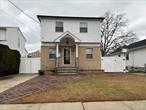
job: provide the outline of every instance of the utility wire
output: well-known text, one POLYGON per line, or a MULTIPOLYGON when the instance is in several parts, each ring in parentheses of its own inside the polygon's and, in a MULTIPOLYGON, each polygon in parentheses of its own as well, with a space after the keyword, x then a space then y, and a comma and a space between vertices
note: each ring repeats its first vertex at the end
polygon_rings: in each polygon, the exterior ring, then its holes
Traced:
POLYGON ((7 1, 10 2, 13 6, 19 10, 31 19, 36 22, 38 23, 40 23, 28 14, 22 10, 22 9, 17 6, 12 2, 9 0, 7 1))

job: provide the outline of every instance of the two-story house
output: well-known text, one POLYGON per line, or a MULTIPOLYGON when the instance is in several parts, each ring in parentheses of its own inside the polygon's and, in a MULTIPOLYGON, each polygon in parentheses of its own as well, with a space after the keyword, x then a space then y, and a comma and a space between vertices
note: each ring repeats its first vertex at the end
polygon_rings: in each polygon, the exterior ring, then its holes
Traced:
POLYGON ((84 72, 88 71, 89 72, 96 72, 101 70, 101 53, 100 49, 101 39, 101 22, 105 19, 102 17, 77 17, 59 16, 55 16, 39 15, 37 16, 40 22, 41 30, 41 70, 50 71, 52 71, 56 70, 56 72, 63 73, 67 73, 84 72))
POLYGON ((0 44, 8 45, 9 47, 10 48, 16 50, 18 50, 20 53, 22 58, 23 57, 27 57, 28 52, 27 51, 25 48, 25 46, 26 40, 21 31, 19 28, 20 27, 0 27, 0 44))

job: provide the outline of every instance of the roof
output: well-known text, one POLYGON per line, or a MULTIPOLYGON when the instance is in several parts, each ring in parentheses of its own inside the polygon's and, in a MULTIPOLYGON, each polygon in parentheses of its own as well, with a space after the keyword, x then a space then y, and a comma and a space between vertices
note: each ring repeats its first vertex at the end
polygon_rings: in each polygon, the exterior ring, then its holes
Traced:
POLYGON ((72 32, 67 31, 65 32, 60 36, 53 41, 57 42, 61 42, 59 41, 67 35, 70 35, 68 36, 72 38, 76 41, 74 42, 80 42, 81 40, 71 33, 72 32))
POLYGON ((130 45, 117 48, 117 49, 113 52, 108 56, 113 55, 115 55, 121 53, 122 52, 122 48, 126 48, 130 51, 134 49, 145 47, 146 47, 146 39, 140 41, 130 44, 130 45))
POLYGON ((57 19, 55 18, 59 19, 57 18, 68 19, 81 19, 94 20, 99 20, 103 21, 104 19, 104 17, 86 17, 72 16, 57 16, 43 15, 37 15, 37 17, 39 20, 40 22, 40 18, 48 18, 57 19))
POLYGON ((146 46, 146 39, 142 40, 131 44, 129 46, 128 44, 128 49, 131 49, 139 47, 146 46))

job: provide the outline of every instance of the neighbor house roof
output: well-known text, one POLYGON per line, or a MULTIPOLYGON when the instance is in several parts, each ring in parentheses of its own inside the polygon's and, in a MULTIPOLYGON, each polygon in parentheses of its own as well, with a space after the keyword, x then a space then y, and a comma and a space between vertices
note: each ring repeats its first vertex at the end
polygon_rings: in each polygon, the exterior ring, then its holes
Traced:
POLYGON ((142 40, 131 44, 129 46, 128 44, 128 49, 131 49, 141 47, 146 46, 146 39, 142 40))
POLYGON ((140 48, 146 47, 146 39, 140 41, 130 44, 130 45, 117 48, 116 50, 109 55, 110 56, 114 55, 119 54, 122 52, 122 48, 126 48, 130 51, 140 48))
POLYGON ((57 16, 43 15, 37 15, 37 17, 39 20, 40 22, 40 18, 51 18, 56 19, 56 18, 69 19, 82 19, 95 20, 99 20, 103 21, 104 19, 104 17, 86 17, 72 16, 57 16))

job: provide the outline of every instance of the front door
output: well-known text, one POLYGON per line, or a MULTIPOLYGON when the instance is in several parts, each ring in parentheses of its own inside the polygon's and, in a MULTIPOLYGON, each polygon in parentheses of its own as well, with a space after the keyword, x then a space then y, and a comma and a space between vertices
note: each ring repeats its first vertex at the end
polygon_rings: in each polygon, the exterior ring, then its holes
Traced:
POLYGON ((71 49, 69 47, 65 47, 67 48, 64 48, 63 53, 64 53, 63 58, 64 56, 64 65, 70 65, 71 63, 71 59, 70 61, 71 57, 70 59, 71 55, 71 49))

